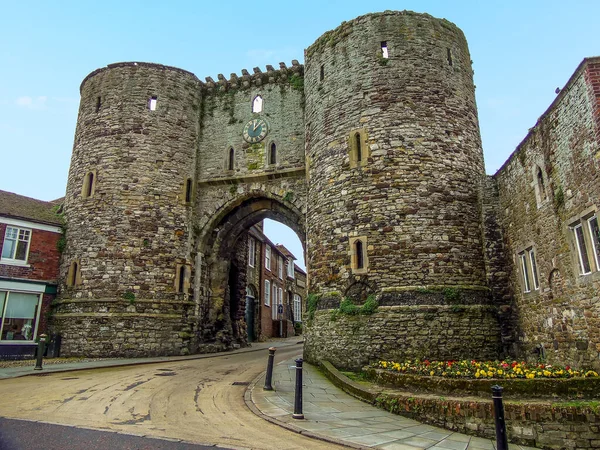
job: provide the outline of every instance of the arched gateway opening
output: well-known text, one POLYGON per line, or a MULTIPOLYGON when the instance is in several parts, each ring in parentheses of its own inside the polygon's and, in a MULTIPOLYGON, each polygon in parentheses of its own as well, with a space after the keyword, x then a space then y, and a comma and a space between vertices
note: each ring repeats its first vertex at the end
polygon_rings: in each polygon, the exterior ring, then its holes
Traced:
POLYGON ((254 193, 241 196, 227 203, 204 227, 205 231, 197 242, 197 249, 202 261, 195 280, 199 295, 199 336, 198 351, 245 346, 250 342, 269 337, 285 337, 294 332, 293 305, 288 300, 290 291, 295 292, 296 280, 294 274, 294 256, 283 246, 274 244, 262 232, 262 220, 271 219, 284 224, 294 231, 304 246, 305 240, 305 217, 303 211, 290 201, 265 193, 254 193))

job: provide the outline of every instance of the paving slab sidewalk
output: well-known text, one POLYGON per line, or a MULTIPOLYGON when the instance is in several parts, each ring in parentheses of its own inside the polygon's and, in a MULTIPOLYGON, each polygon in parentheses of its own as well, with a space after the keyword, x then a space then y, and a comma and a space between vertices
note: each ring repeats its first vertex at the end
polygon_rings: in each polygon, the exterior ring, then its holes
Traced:
MULTIPOLYGON (((419 449, 442 450, 496 450, 495 441, 458 433, 428 425, 384 411, 351 396, 332 384, 317 368, 307 363, 303 364, 303 420, 293 419, 295 382, 296 372, 294 358, 274 366, 272 382, 273 391, 264 390, 264 374, 255 380, 246 393, 246 402, 254 412, 272 422, 308 436, 361 449, 370 448, 393 450, 415 450, 419 449)), ((531 447, 510 444, 509 450, 535 450, 531 447)))

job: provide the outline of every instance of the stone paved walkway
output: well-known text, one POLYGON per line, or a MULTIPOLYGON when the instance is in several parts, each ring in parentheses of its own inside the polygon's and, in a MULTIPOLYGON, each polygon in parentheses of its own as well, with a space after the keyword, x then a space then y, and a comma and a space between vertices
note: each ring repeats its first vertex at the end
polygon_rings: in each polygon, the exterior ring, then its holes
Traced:
MULTIPOLYGON (((264 375, 249 389, 247 397, 259 411, 263 415, 271 421, 308 435, 358 448, 373 448, 391 450, 415 450, 419 449, 442 450, 496 450, 495 441, 466 435, 427 425, 378 409, 347 394, 335 386, 313 366, 305 363, 303 373, 303 408, 304 420, 293 419, 295 379, 296 373, 294 360, 289 360, 274 367, 273 382, 274 391, 263 391, 264 375)), ((509 450, 534 450, 530 447, 510 444, 509 450)))

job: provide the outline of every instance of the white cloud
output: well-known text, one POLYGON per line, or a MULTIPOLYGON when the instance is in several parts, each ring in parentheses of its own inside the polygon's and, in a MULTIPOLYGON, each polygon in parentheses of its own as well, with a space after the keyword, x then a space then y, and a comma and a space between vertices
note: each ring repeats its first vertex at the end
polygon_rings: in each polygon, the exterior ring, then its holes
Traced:
POLYGON ((260 49, 251 49, 246 52, 246 55, 251 58, 259 61, 270 60, 278 53, 274 50, 260 49))
POLYGON ((47 96, 39 96, 34 98, 30 96, 22 96, 17 98, 15 102, 17 106, 25 108, 34 110, 38 110, 45 109, 48 98, 47 96))

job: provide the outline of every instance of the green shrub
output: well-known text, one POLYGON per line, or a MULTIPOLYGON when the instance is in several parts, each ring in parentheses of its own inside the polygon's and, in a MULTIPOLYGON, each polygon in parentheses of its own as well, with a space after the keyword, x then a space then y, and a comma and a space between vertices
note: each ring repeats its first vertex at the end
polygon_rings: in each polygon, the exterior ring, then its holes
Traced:
POLYGON ((339 307, 339 311, 344 314, 351 315, 356 315, 360 313, 360 309, 348 298, 344 298, 341 302, 339 307))
POLYGON ((370 295, 362 306, 360 310, 360 314, 365 315, 370 315, 374 313, 377 309, 379 305, 374 295, 370 295))

